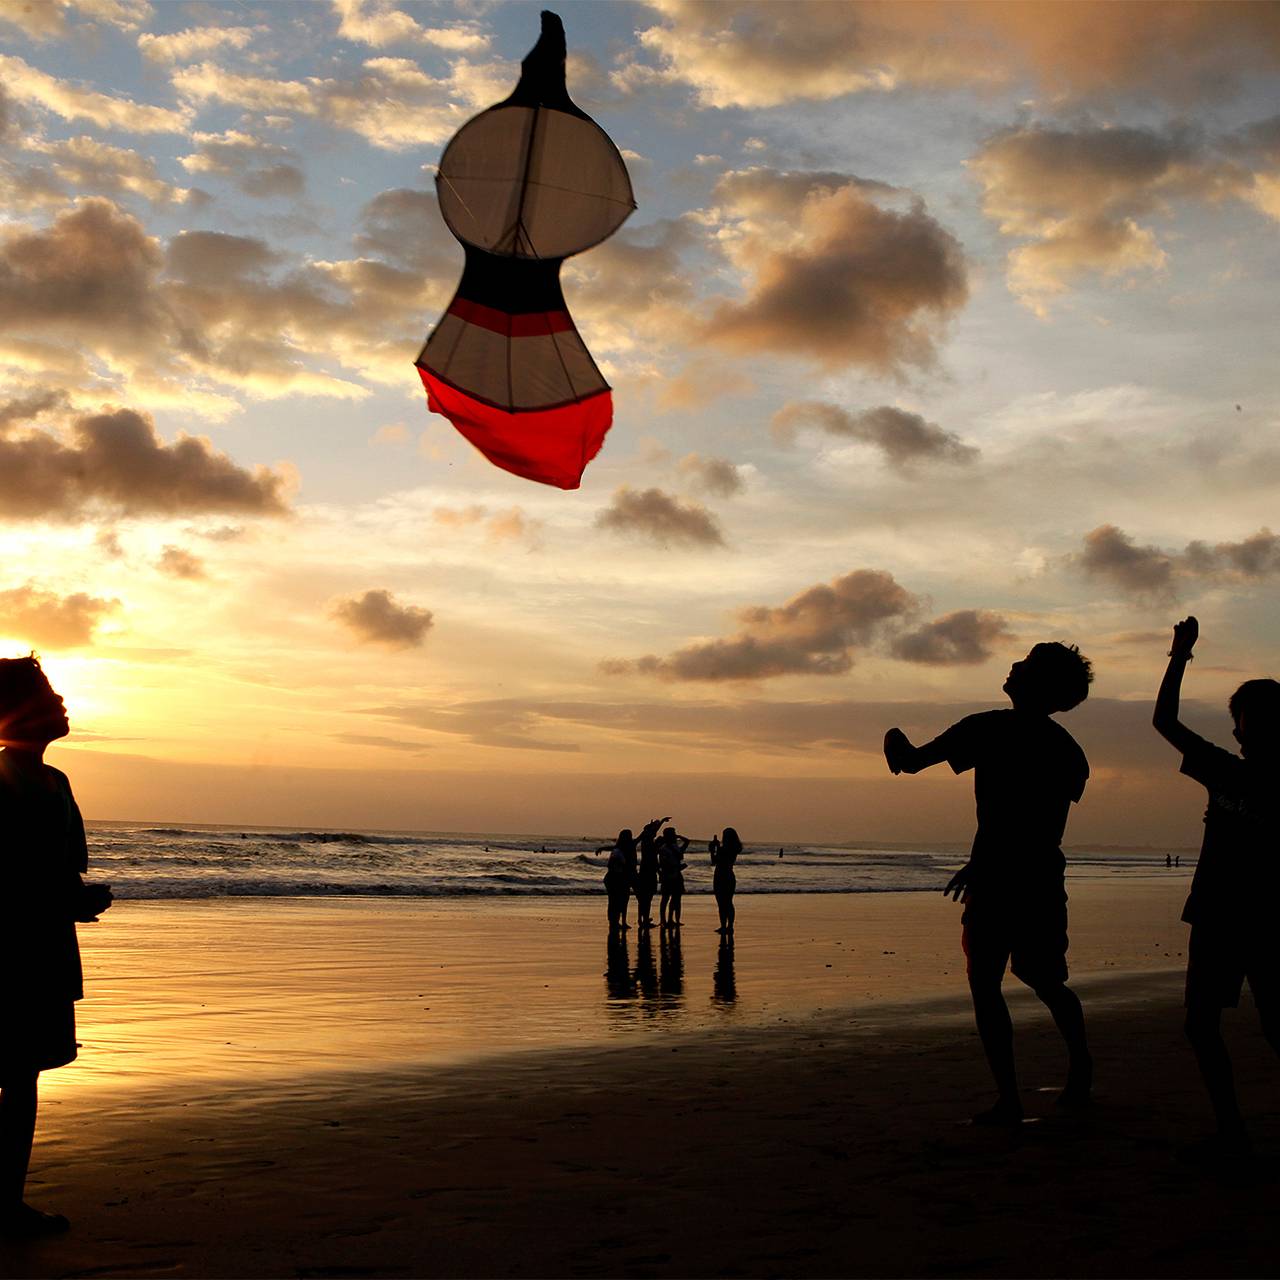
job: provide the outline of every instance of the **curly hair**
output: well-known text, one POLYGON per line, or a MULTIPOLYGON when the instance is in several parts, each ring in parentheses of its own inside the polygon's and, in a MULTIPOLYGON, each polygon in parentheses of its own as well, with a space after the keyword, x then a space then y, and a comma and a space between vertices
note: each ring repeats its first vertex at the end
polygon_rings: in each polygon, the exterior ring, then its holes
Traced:
POLYGON ((1069 711, 1085 700, 1094 677, 1091 663, 1074 644, 1069 646, 1059 642, 1043 642, 1035 645, 1028 654, 1027 661, 1046 703, 1055 711, 1069 711))
POLYGON ((1247 712, 1252 720, 1260 716, 1271 720, 1273 726, 1280 726, 1280 682, 1269 678, 1259 678, 1246 681, 1239 686, 1231 696, 1228 703, 1228 711, 1238 726, 1247 712))

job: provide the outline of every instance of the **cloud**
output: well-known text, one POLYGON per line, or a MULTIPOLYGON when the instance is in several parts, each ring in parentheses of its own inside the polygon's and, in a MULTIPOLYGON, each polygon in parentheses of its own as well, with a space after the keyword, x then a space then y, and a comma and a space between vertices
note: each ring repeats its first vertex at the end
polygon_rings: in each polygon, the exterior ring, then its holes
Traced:
POLYGON ((745 486, 741 470, 726 458, 692 452, 683 456, 676 465, 677 472, 697 488, 718 497, 729 498, 741 492, 745 486))
POLYGON ((379 48, 402 42, 433 45, 444 50, 456 52, 478 52, 488 47, 490 39, 473 24, 458 24, 450 27, 424 28, 410 15, 393 7, 384 0, 333 0, 333 7, 340 19, 338 35, 349 40, 379 48))
POLYGON ((794 401, 786 404, 774 414, 771 424, 775 436, 782 441, 790 440, 802 428, 813 428, 832 436, 871 444, 881 451, 887 464, 897 471, 909 473, 918 462, 936 462, 962 465, 970 463, 978 457, 978 449, 965 443, 956 435, 925 419, 919 414, 885 405, 854 414, 836 405, 822 401, 794 401))
POLYGON ((68 400, 66 393, 59 391, 42 391, 0 402, 0 437, 4 436, 8 428, 16 424, 25 424, 33 422, 51 411, 67 408, 68 400))
POLYGON ((1280 164, 1280 156, 1272 155, 1265 121, 1213 140, 1182 126, 1155 128, 1086 123, 1074 126, 1020 125, 993 135, 968 163, 983 188, 983 208, 1005 235, 1027 241, 1008 254, 1008 286, 1026 305, 1044 315, 1052 299, 1068 290, 1080 277, 1093 274, 1114 280, 1163 269, 1167 255, 1148 220, 1169 213, 1175 200, 1217 203, 1229 198, 1246 200, 1268 214, 1268 183, 1277 176, 1254 167, 1280 164))
POLYGON ((192 190, 172 185, 161 178, 152 159, 136 151, 109 145, 86 136, 51 141, 37 137, 27 139, 21 146, 25 153, 41 157, 34 167, 9 167, 7 199, 11 208, 48 207, 63 208, 69 194, 88 192, 110 195, 136 194, 155 205, 188 203, 195 194, 192 190))
POLYGON ((963 3, 835 4, 825 0, 790 0, 785 6, 746 0, 648 0, 660 22, 639 32, 639 44, 655 61, 626 60, 613 77, 616 87, 633 90, 655 83, 687 83, 705 106, 755 108, 912 86, 935 88, 1008 85, 1026 78, 1055 97, 1114 92, 1153 93, 1179 102, 1223 94, 1245 73, 1280 63, 1280 22, 1272 5, 1194 0, 1174 6, 1078 2, 1066 5, 1038 0, 969 0, 963 3))
POLYGON ((19 57, 0 54, 0 78, 4 83, 7 94, 14 100, 43 108, 68 121, 86 120, 100 128, 136 133, 177 133, 186 131, 192 114, 186 108, 176 110, 137 103, 127 98, 115 97, 93 90, 78 87, 32 67, 19 57))
POLYGON ((138 38, 138 47, 145 58, 154 62, 169 64, 187 62, 224 48, 239 50, 246 48, 263 28, 235 26, 231 27, 196 27, 169 34, 141 33, 138 38))
POLYGON ((257 136, 234 129, 220 133, 193 133, 192 140, 196 145, 193 152, 179 158, 179 162, 188 172, 228 177, 244 194, 256 197, 299 196, 305 187, 305 175, 289 148, 268 142, 257 136))
POLYGON ((0 591, 0 629, 7 635, 36 647, 56 649, 80 647, 91 643, 95 629, 103 618, 118 608, 119 601, 94 597, 82 592, 63 597, 29 584, 21 587, 0 591))
POLYGON ((919 198, 847 175, 783 172, 760 168, 727 173, 716 186, 718 243, 745 279, 746 297, 720 303, 706 328, 703 339, 742 355, 785 354, 813 358, 831 370, 857 365, 882 374, 900 374, 906 366, 932 367, 944 323, 963 306, 968 294, 964 258, 959 242, 927 213, 919 198))
POLYGON ((455 529, 471 527, 481 527, 490 541, 496 543, 507 541, 526 542, 532 547, 537 547, 543 522, 528 517, 518 506, 495 512, 480 504, 474 504, 463 508, 437 507, 432 514, 433 521, 442 526, 455 529))
POLYGON ((183 580, 201 580, 207 577, 203 561, 188 550, 172 545, 165 545, 156 566, 161 573, 183 580))
POLYGON ((1254 583, 1280 575, 1280 537, 1265 527, 1238 542, 1225 541, 1214 544, 1194 540, 1181 552, 1171 551, 1152 545, 1137 545, 1133 538, 1112 524, 1105 524, 1084 535, 1083 550, 1069 559, 1086 575, 1111 582, 1125 593, 1139 597, 1172 598, 1180 586, 1190 585, 1198 580, 1213 583, 1254 583))
POLYGON ((12 23, 29 38, 39 41, 65 36, 68 30, 67 15, 74 14, 93 24, 100 23, 125 30, 133 30, 154 12, 147 0, 0 0, 0 22, 12 23))
POLYGON ((916 611, 919 601, 885 571, 861 569, 802 591, 780 606, 751 606, 738 611, 739 629, 731 638, 694 642, 661 659, 651 655, 632 661, 609 661, 602 666, 608 674, 635 672, 678 681, 754 680, 788 674, 833 675, 846 673, 853 665, 852 649, 869 644, 916 611))
POLYGON ((353 79, 309 77, 305 82, 235 73, 208 61, 175 70, 171 79, 178 94, 190 104, 220 103, 251 112, 310 116, 359 135, 376 147, 393 150, 445 142, 476 108, 487 106, 507 95, 514 79, 505 65, 486 66, 460 61, 453 64, 446 78, 434 78, 409 59, 382 56, 365 60, 362 75, 353 79))
MULTIPOLYGON (((263 467, 241 468, 204 438, 182 435, 169 445, 158 436, 150 417, 127 408, 74 418, 63 438, 46 431, 0 432, 0 517, 72 521, 89 519, 103 510, 129 516, 216 513, 275 516, 287 514, 288 475, 263 467)), ((28 421, 37 412, 28 401, 22 412, 28 421)), ((17 403, 0 406, 0 422, 17 403)))
POLYGON ((725 545, 722 529, 716 517, 696 501, 682 501, 657 487, 639 491, 624 485, 615 490, 609 505, 597 514, 595 522, 597 527, 628 536, 632 536, 666 547, 704 547, 725 545))
POLYGON ((433 624, 433 612, 418 607, 398 604, 387 590, 371 589, 360 596, 338 601, 331 610, 331 616, 345 625, 362 641, 397 649, 421 646, 433 624))
MULTIPOLYGON (((187 410, 225 412, 236 403, 207 389, 209 380, 261 397, 299 394, 358 399, 370 394, 366 387, 316 365, 326 359, 390 385, 403 385, 403 352, 421 339, 422 314, 449 286, 377 260, 294 262, 258 239, 204 231, 180 232, 167 246, 148 235, 140 222, 105 199, 90 197, 59 214, 48 227, 0 226, 0 333, 13 332, 24 341, 53 339, 65 351, 94 354, 129 401, 182 402, 187 410)), ((47 362, 31 346, 28 370, 36 375, 47 362)))
POLYGON ((905 661, 929 665, 972 665, 984 662, 990 657, 994 643, 1012 636, 1004 616, 990 611, 967 609, 949 613, 895 638, 891 647, 893 655, 905 661))

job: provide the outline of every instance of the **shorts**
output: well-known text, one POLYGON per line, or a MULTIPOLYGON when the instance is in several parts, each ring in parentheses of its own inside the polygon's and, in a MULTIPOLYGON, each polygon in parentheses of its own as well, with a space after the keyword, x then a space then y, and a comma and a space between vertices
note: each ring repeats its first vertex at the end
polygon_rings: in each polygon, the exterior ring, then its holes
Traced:
POLYGON ((77 1057, 74 1000, 57 1000, 47 1004, 10 1007, 3 1012, 4 1024, 3 1044, 0 1048, 0 1087, 7 1080, 31 1075, 68 1064, 77 1057))
POLYGON ((1244 981, 1248 980, 1255 1004, 1259 1010, 1276 1008, 1280 989, 1280 955, 1274 942, 1255 930, 1230 930, 1201 924, 1191 927, 1184 1004, 1221 1008, 1238 1007, 1244 981))
POLYGON ((962 926, 962 944, 967 960, 967 973, 973 978, 1001 981, 1007 965, 1020 981, 1033 988, 1064 984, 1068 976, 1067 894, 1061 887, 1015 898, 986 899, 966 894, 962 926))

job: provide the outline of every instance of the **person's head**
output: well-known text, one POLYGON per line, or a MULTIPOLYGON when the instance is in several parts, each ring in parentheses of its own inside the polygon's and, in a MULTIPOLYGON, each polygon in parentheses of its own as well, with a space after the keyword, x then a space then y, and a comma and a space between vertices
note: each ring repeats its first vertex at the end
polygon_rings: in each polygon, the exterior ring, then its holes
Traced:
POLYGON ((630 847, 633 842, 633 835, 631 829, 625 828, 620 830, 616 842, 616 847, 626 849, 630 847))
POLYGON ((1016 708, 1048 714, 1070 710, 1086 699, 1093 676, 1091 664, 1074 645, 1068 646, 1058 642, 1047 642, 1035 645, 1024 659, 1012 665, 1003 687, 1016 708))
POLYGON ((1228 708, 1234 722, 1234 736, 1240 744, 1245 755, 1280 755, 1280 683, 1273 679, 1264 678, 1245 681, 1229 698, 1228 708))
POLYGON ((675 827, 667 826, 662 832, 662 840, 668 843, 673 843, 677 838, 677 833, 675 827))
POLYGON ((69 725, 63 701, 50 685, 35 654, 19 658, 0 659, 0 745, 20 747, 43 747, 68 733, 69 725))
POLYGON ((723 830, 721 841, 721 846, 727 853, 738 854, 742 852, 742 843, 735 828, 728 827, 723 830))

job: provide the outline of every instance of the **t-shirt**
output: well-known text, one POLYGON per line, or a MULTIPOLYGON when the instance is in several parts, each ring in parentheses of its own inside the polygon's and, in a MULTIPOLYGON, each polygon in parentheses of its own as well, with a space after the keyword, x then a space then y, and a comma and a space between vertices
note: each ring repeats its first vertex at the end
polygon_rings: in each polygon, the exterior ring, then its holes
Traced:
POLYGON ((968 716, 946 730, 934 743, 957 774, 974 769, 977 825, 971 856, 971 887, 1013 889, 1048 880, 1060 882, 1066 865, 1060 848, 1071 804, 1080 800, 1089 774, 1088 759, 1069 732, 1049 716, 1005 708, 968 716))
POLYGON ((1263 913, 1272 920, 1275 909, 1274 898, 1280 887, 1277 842, 1280 836, 1280 782, 1270 770, 1192 734, 1193 742, 1184 753, 1180 771, 1207 787, 1208 795, 1201 852, 1182 917, 1188 923, 1231 927, 1250 922, 1263 913))

